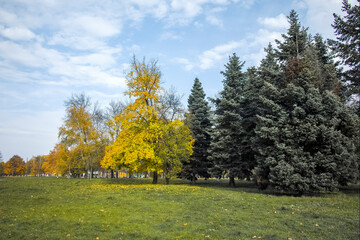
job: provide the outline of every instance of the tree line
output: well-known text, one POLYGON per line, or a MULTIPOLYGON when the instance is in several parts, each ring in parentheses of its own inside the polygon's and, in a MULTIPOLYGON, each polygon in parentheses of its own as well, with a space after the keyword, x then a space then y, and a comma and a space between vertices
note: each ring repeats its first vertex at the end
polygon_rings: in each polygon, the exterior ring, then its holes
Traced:
POLYGON ((91 179, 94 169, 103 169, 111 171, 125 169, 130 173, 145 173, 153 176, 153 183, 157 183, 158 174, 164 175, 168 184, 170 178, 177 177, 188 179, 194 184, 199 177, 206 178, 214 177, 219 178, 228 177, 230 186, 236 186, 235 178, 253 180, 263 189, 270 187, 279 190, 299 193, 325 191, 332 191, 343 185, 357 182, 359 177, 360 149, 360 90, 359 83, 360 41, 358 37, 360 26, 360 10, 358 5, 353 6, 344 0, 342 9, 346 14, 343 18, 335 14, 333 25, 337 39, 325 41, 320 34, 310 35, 307 28, 301 26, 298 15, 293 9, 288 16, 289 28, 276 43, 275 47, 270 44, 265 48, 266 55, 258 67, 253 67, 243 70, 244 64, 236 54, 231 54, 223 72, 223 88, 215 98, 207 99, 200 80, 196 77, 188 99, 187 112, 181 105, 181 97, 173 90, 163 90, 160 85, 161 73, 156 61, 138 61, 134 56, 126 81, 128 89, 125 94, 129 96, 129 102, 111 102, 106 109, 102 109, 84 94, 74 95, 65 103, 66 113, 63 126, 59 129, 59 142, 48 155, 32 159, 31 171, 63 175, 68 172, 75 176, 85 172, 91 179))

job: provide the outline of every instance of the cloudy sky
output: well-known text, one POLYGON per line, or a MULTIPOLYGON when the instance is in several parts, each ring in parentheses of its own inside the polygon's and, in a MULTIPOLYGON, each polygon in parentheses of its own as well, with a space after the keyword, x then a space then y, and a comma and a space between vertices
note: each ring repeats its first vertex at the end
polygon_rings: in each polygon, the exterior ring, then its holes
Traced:
POLYGON ((33 156, 47 154, 58 140, 57 135, 65 113, 64 102, 74 93, 85 93, 104 107, 112 100, 125 99, 123 93, 125 89, 124 76, 133 53, 139 58, 158 59, 163 76, 164 88, 174 87, 180 94, 184 94, 183 102, 185 103, 195 77, 199 78, 208 97, 214 96, 222 87, 222 77, 220 73, 230 54, 236 52, 246 63, 246 67, 257 65, 263 56, 263 49, 268 43, 281 38, 287 27, 287 16, 292 8, 299 13, 302 24, 310 27, 310 33, 320 33, 326 38, 334 38, 331 25, 333 21, 332 12, 341 13, 341 0, 118 0, 99 0, 95 1, 73 0, 0 0, 0 151, 5 162, 16 153, 26 160, 33 156))

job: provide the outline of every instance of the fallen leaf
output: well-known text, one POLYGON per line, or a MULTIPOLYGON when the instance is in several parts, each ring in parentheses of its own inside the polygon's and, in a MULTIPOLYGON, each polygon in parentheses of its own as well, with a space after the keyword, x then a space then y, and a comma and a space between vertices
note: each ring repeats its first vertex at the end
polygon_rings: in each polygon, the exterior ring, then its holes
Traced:
POLYGON ((184 226, 187 226, 189 224, 185 223, 184 222, 184 226))
POLYGON ((256 236, 253 236, 252 239, 256 239, 256 236))
POLYGON ((69 237, 72 235, 68 234, 65 236, 69 237))
POLYGON ((314 225, 317 227, 320 225, 316 224, 314 225))

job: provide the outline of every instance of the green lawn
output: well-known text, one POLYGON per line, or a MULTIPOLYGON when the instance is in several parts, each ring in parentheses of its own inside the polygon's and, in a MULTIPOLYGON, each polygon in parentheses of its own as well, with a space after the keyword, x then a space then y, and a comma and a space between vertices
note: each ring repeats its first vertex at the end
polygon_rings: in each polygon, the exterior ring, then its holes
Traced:
POLYGON ((196 187, 179 180, 173 180, 171 185, 164 185, 161 179, 158 185, 150 185, 151 179, 83 179, 16 177, 0 177, 0 239, 143 239, 254 239, 298 239, 360 239, 359 226, 359 186, 352 186, 341 192, 300 197, 288 196, 280 196, 258 191, 251 183, 237 182, 238 188, 228 188, 226 182, 208 181, 201 180, 196 187))

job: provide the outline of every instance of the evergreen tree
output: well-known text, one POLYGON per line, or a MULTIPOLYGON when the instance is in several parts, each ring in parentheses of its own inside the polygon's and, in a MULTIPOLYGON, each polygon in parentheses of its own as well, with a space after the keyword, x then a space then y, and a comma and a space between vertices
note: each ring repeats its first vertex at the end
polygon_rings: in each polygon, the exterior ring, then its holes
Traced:
POLYGON ((302 61, 301 60, 305 52, 308 42, 308 38, 307 29, 301 27, 298 15, 295 10, 291 10, 290 14, 288 17, 288 21, 290 25, 287 34, 282 34, 284 41, 275 40, 278 46, 278 50, 276 50, 276 54, 277 58, 282 64, 284 71, 285 77, 281 81, 282 87, 284 87, 289 83, 295 80, 297 72, 301 69, 302 65, 301 66, 302 61))
POLYGON ((311 40, 308 45, 305 55, 312 63, 312 70, 316 77, 316 81, 315 86, 322 92, 327 90, 332 92, 336 95, 341 95, 340 73, 333 59, 333 56, 329 52, 329 48, 325 42, 320 34, 316 34, 311 40))
MULTIPOLYGON (((276 86, 277 81, 268 80, 269 72, 263 67, 259 68, 260 78, 265 79, 259 92, 260 106, 261 112, 257 116, 255 131, 255 139, 254 143, 258 165, 255 171, 260 182, 268 182, 274 188, 285 191, 292 191, 300 193, 334 189, 350 181, 355 181, 358 177, 358 164, 354 144, 354 138, 356 134, 357 118, 332 92, 326 91, 332 89, 329 79, 332 75, 325 70, 334 70, 331 59, 327 58, 325 45, 319 37, 313 42, 307 41, 302 51, 298 51, 298 44, 289 44, 287 35, 282 42, 278 41, 279 49, 277 53, 278 59, 286 68, 282 68, 277 76, 282 76, 284 85, 276 86), (288 67, 293 65, 295 61, 296 68, 288 67), (295 57, 288 53, 296 53, 295 57), (281 56, 290 56, 282 59, 281 56)), ((291 21, 291 16, 298 16, 292 11, 290 17, 290 29, 300 29, 300 25, 293 24, 297 21, 291 21)), ((307 35, 305 30, 302 35, 307 35)))
MULTIPOLYGON (((343 83, 347 90, 347 97, 350 97, 354 95, 360 96, 360 27, 360 5, 359 7, 360 0, 357 0, 358 4, 353 6, 347 0, 343 0, 343 4, 342 11, 347 14, 343 18, 337 14, 333 14, 335 19, 333 25, 335 32, 337 36, 337 40, 329 40, 330 45, 332 46, 332 50, 342 59, 342 64, 348 65, 349 69, 344 72, 344 76, 343 83)), ((356 103, 357 107, 357 112, 360 117, 360 100, 355 101, 352 99, 356 103)))
POLYGON ((210 108, 207 101, 205 99, 205 94, 201 83, 198 78, 195 78, 193 86, 190 94, 188 100, 188 105, 187 124, 191 130, 192 136, 195 140, 193 152, 189 162, 184 162, 183 169, 180 176, 189 180, 194 184, 198 176, 204 177, 206 178, 210 177, 209 170, 212 166, 208 158, 209 154, 208 151, 210 147, 211 137, 210 133, 212 126, 210 119, 210 108))
POLYGON ((224 88, 220 93, 220 97, 213 100, 216 108, 215 112, 216 116, 215 122, 216 123, 213 135, 213 139, 211 151, 211 160, 224 171, 226 171, 230 179, 230 185, 235 187, 235 177, 243 178, 245 177, 249 177, 250 171, 248 164, 241 153, 242 144, 241 117, 241 111, 240 104, 244 91, 246 83, 246 78, 241 69, 245 63, 239 61, 239 57, 234 54, 229 57, 229 61, 225 66, 225 71, 221 72, 224 76, 223 84, 224 88))
POLYGON ((248 171, 247 179, 249 179, 252 172, 256 165, 256 161, 255 157, 256 153, 256 134, 255 130, 258 123, 257 115, 263 115, 266 110, 266 106, 264 106, 261 97, 259 94, 264 87, 264 84, 268 82, 272 83, 276 88, 280 88, 282 75, 280 69, 280 67, 275 58, 275 51, 270 43, 266 49, 265 47, 266 57, 261 62, 259 68, 249 68, 246 73, 247 83, 245 87, 243 96, 240 101, 240 110, 242 118, 240 132, 241 130, 241 152, 243 160, 247 163, 248 171))
MULTIPOLYGON (((268 180, 271 186, 279 190, 292 191, 300 193, 334 189, 349 182, 354 182, 358 177, 358 163, 353 140, 356 135, 356 128, 357 118, 336 96, 329 92, 321 94, 318 89, 310 84, 304 84, 304 87, 291 84, 279 91, 272 85, 268 83, 263 90, 263 102, 267 107, 267 113, 258 117, 258 123, 256 127, 258 153, 257 157, 258 163, 257 173, 260 179, 268 180)), ((313 78, 308 70, 304 69, 300 76, 303 82, 311 82, 313 78)))

